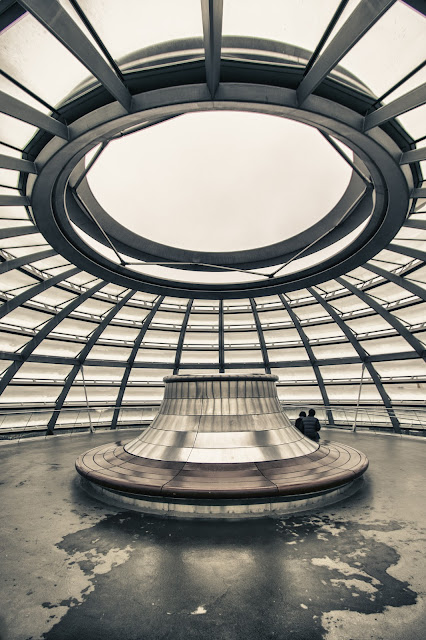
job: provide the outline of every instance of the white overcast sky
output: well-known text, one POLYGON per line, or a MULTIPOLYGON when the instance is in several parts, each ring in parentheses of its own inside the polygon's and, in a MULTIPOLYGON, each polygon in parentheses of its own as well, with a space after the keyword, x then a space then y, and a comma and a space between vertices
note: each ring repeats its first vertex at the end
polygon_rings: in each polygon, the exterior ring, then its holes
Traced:
POLYGON ((274 243, 299 233, 319 220, 336 204, 346 189, 351 173, 350 167, 316 130, 305 125, 273 116, 239 112, 211 112, 184 115, 110 143, 88 174, 89 183, 98 201, 117 221, 144 237, 177 247, 210 251, 228 251, 254 248, 274 243))

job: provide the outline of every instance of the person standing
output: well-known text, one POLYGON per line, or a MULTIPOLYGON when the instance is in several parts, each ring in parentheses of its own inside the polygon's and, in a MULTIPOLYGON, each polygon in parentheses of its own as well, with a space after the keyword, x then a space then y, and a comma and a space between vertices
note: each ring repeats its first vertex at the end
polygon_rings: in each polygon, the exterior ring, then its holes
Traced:
POLYGON ((315 409, 310 409, 307 417, 302 417, 303 427, 303 432, 305 436, 317 442, 319 441, 320 437, 319 432, 321 428, 319 421, 315 416, 315 409))
POLYGON ((303 428, 303 418, 307 417, 306 416, 306 412, 305 411, 301 411, 299 414, 299 416, 296 420, 295 422, 295 426, 302 434, 304 433, 303 428))

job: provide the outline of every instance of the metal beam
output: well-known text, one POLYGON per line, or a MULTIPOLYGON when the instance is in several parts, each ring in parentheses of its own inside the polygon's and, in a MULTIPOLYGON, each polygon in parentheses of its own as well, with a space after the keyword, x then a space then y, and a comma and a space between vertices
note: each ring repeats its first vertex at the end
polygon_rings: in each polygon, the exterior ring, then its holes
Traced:
POLYGON ((317 59, 301 82, 297 90, 297 98, 300 107, 306 99, 316 88, 337 64, 390 7, 396 0, 362 0, 345 22, 332 40, 323 52, 317 59))
POLYGON ((27 160, 22 159, 0 154, 0 168, 19 171, 27 173, 37 174, 37 170, 35 164, 27 160))
POLYGON ((391 243, 387 248, 392 251, 405 255, 412 258, 421 260, 426 262, 426 252, 419 249, 415 249, 410 247, 405 247, 397 244, 391 243))
POLYGON ((35 225, 31 224, 31 225, 20 226, 16 227, 8 227, 0 229, 0 239, 4 239, 26 235, 30 235, 39 232, 35 225))
POLYGON ((426 350, 423 344, 404 326, 402 322, 380 304, 371 296, 356 287, 344 277, 339 277, 335 280, 348 289, 352 293, 372 308, 410 344, 420 357, 426 361, 426 350))
POLYGON ((46 280, 43 280, 38 284, 16 296, 12 299, 7 301, 0 306, 0 319, 9 313, 27 302, 34 297, 42 293, 53 286, 54 286, 79 272, 79 268, 75 267, 65 272, 63 272, 46 280))
POLYGON ((303 329, 299 319, 281 293, 279 296, 297 331, 307 353, 309 360, 314 372, 321 394, 323 403, 326 409, 327 418, 329 424, 334 424, 334 418, 331 410, 329 409, 330 403, 322 375, 307 336, 303 329))
POLYGON ((46 107, 50 112, 55 113, 60 121, 66 123, 65 119, 61 116, 60 112, 53 107, 42 98, 27 87, 21 83, 13 77, 4 71, 5 70, 0 69, 0 75, 4 76, 7 80, 19 88, 30 96, 36 101, 46 107))
MULTIPOLYGON (((376 109, 382 103, 384 99, 390 95, 397 89, 410 79, 416 74, 426 65, 426 61, 424 61, 413 69, 396 83, 388 89, 385 93, 381 95, 369 109, 367 113, 369 113, 376 109)), ((420 0, 423 2, 425 0, 420 0)))
POLYGON ((208 88, 213 99, 215 95, 220 79, 221 50, 222 30, 223 0, 201 0, 202 17, 204 38, 206 77, 208 88))
POLYGON ((84 12, 81 8, 77 0, 69 0, 80 18, 85 26, 108 61, 110 65, 115 72, 119 79, 124 83, 124 78, 118 65, 106 47, 91 23, 84 12))
POLYGON ((125 266, 126 264, 120 254, 117 250, 109 235, 107 234, 98 220, 93 214, 89 207, 87 206, 81 197, 76 189, 72 189, 72 192, 75 198, 79 203, 83 212, 85 213, 88 218, 98 229, 103 236, 107 244, 110 248, 115 254, 119 261, 120 265, 125 266))
POLYGON ((219 372, 224 374, 225 368, 225 359, 224 336, 224 310, 223 299, 219 299, 219 336, 218 334, 219 341, 219 372))
POLYGON ((138 351, 151 322, 165 297, 161 295, 156 301, 152 309, 143 321, 143 323, 139 333, 135 341, 129 358, 126 364, 125 372, 124 372, 117 398, 111 423, 111 430, 116 428, 124 394, 128 381, 129 376, 135 360, 138 351))
POLYGON ((371 186, 371 180, 365 175, 362 172, 340 147, 329 135, 322 131, 319 131, 328 142, 335 150, 345 161, 360 178, 366 186, 371 186))
POLYGON ((178 343, 175 354, 175 358, 173 374, 176 375, 178 374, 181 358, 184 340, 188 322, 192 307, 193 303, 193 299, 190 299, 188 302, 184 317, 181 328, 179 336, 178 343))
POLYGON ((405 221, 403 226, 406 227, 410 227, 410 229, 421 229, 425 231, 426 231, 426 220, 416 220, 416 219, 412 217, 410 218, 409 218, 405 221))
POLYGON ((44 130, 63 139, 68 140, 68 126, 43 113, 14 97, 0 90, 0 112, 44 130))
POLYGON ((400 434, 400 424, 394 413, 391 401, 383 386, 379 375, 368 358, 368 354, 361 346, 354 334, 342 319, 334 308, 325 300, 312 288, 308 288, 309 292, 334 320, 357 352, 362 362, 364 362, 369 373, 379 393, 386 408, 395 432, 400 434))
POLYGON ((56 401, 54 410, 47 426, 47 435, 52 435, 60 412, 70 389, 77 375, 84 365, 88 355, 102 333, 117 314, 128 301, 134 295, 135 291, 131 290, 107 313, 101 322, 92 334, 78 356, 78 364, 74 365, 71 371, 67 377, 63 388, 56 401))
POLYGON ((9 195, 0 195, 0 206, 28 206, 30 203, 27 197, 23 196, 9 195))
MULTIPOLYGON (((27 362, 34 362, 41 363, 78 365, 80 361, 75 357, 58 356, 50 355, 32 354, 27 358, 27 362)), ((415 351, 411 350, 402 352, 370 355, 365 360, 369 362, 385 362, 399 360, 419 359, 415 351)), ((350 356, 346 357, 326 358, 317 361, 319 367, 324 366, 354 364, 359 363, 359 356, 350 356)), ((101 367, 123 368, 123 362, 114 360, 102 359, 93 359, 87 358, 85 362, 86 366, 101 367)), ((306 360, 286 360, 270 361, 271 368, 304 367, 309 366, 310 362, 307 358, 306 360)), ((213 363, 182 363, 180 367, 181 370, 194 368, 205 369, 217 369, 217 364, 213 363)), ((133 362, 133 368, 144 368, 148 369, 153 368, 157 369, 166 366, 164 362, 133 362)), ((21 354, 14 352, 0 351, 0 360, 17 361, 22 361, 21 354)), ((253 368, 253 363, 241 363, 236 362, 227 364, 227 369, 238 368, 253 368)), ((338 347, 335 343, 328 343, 338 347)))
POLYGON ((426 102, 426 82, 424 84, 408 92, 402 96, 387 104, 379 108, 366 117, 364 121, 364 131, 367 131, 386 122, 392 118, 396 117, 419 106, 420 106, 426 102))
POLYGON ((104 141, 91 159, 78 178, 73 186, 74 190, 78 191, 77 190, 82 181, 90 170, 94 165, 106 147, 109 143, 109 141, 104 141))
POLYGON ((411 194, 411 197, 416 198, 426 198, 426 188, 416 188, 415 190, 414 188, 411 194))
POLYGON ((20 0, 20 4, 24 7, 87 68, 126 110, 130 111, 132 97, 128 90, 101 54, 62 6, 58 0, 20 0))
POLYGON ((0 382, 0 395, 3 393, 9 383, 27 359, 37 347, 60 322, 64 319, 81 304, 107 284, 105 281, 102 281, 85 292, 79 295, 58 312, 55 316, 45 323, 35 336, 20 350, 21 361, 14 361, 5 372, 0 382))
POLYGON ((270 374, 271 372, 268 353, 265 341, 262 327, 258 313, 255 300, 253 298, 249 298, 251 306, 252 311, 254 318, 259 340, 260 345, 264 364, 265 372, 270 374))
POLYGON ((426 160, 426 146, 421 148, 415 149, 403 153, 400 159, 400 165, 419 161, 426 160))
POLYGON ((16 258, 8 259, 3 261, 0 265, 0 274, 16 269, 24 265, 30 264, 37 261, 45 259, 58 254, 53 248, 51 248, 31 254, 16 258))
POLYGON ((309 60, 307 64, 303 75, 306 76, 310 70, 317 59, 320 53, 331 34, 338 21, 344 10, 349 0, 341 0, 333 16, 329 23, 312 55, 309 60))
POLYGON ((382 268, 372 264, 370 262, 363 265, 366 269, 396 284, 425 301, 426 301, 426 290, 414 283, 400 276, 382 268))
POLYGON ((61 409, 71 387, 80 368, 80 363, 74 365, 71 371, 66 378, 61 392, 56 401, 54 409, 47 425, 46 435, 52 435, 61 409))

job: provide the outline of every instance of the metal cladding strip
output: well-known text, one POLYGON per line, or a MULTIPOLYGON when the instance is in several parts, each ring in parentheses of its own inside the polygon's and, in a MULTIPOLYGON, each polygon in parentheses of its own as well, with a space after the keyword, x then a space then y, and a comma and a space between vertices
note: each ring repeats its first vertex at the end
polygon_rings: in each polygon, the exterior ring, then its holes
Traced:
POLYGON ((0 319, 15 309, 23 305, 34 297, 54 286, 73 276, 80 271, 77 267, 75 267, 68 270, 46 280, 43 280, 38 284, 19 294, 12 299, 5 302, 0 307, 0 319))
MULTIPOLYGON (((291 319, 302 341, 315 375, 321 394, 324 406, 329 408, 330 404, 327 392, 325 387, 323 378, 307 336, 303 329, 299 319, 285 299, 283 295, 279 293, 279 297, 291 319)), ((326 408, 326 412, 329 424, 334 425, 334 418, 331 410, 326 408)))
POLYGON ((107 284, 104 280, 101 282, 79 295, 58 312, 53 318, 44 324, 38 332, 23 348, 20 353, 21 361, 14 361, 5 372, 0 383, 0 395, 4 392, 7 386, 14 376, 19 370, 37 346, 47 337, 49 333, 77 307, 107 284))
POLYGON ((402 336, 418 354, 422 358, 426 361, 426 351, 424 345, 403 325, 401 321, 388 311, 381 306, 376 300, 366 293, 356 287, 345 278, 336 278, 337 282, 346 288, 372 308, 402 336))
POLYGON ((162 413, 157 415, 154 422, 151 424, 151 428, 163 431, 197 431, 200 433, 219 433, 223 431, 231 432, 256 431, 260 432, 265 430, 274 429, 279 429, 290 426, 290 422, 285 414, 276 412, 265 415, 265 418, 255 414, 246 414, 236 415, 223 412, 221 415, 191 415, 185 414, 181 415, 167 414, 162 413), (223 418, 226 414, 226 420, 223 418))
POLYGON ((127 89, 105 59, 77 25, 58 0, 50 0, 46 2, 42 0, 20 0, 20 4, 24 7, 88 69, 126 110, 130 111, 131 96, 127 89))
POLYGON ((47 433, 51 435, 54 429, 61 410, 71 387, 92 348, 102 333, 116 315, 134 294, 135 290, 131 290, 108 312, 95 330, 91 334, 78 357, 78 363, 74 365, 67 377, 63 388, 56 401, 54 411, 47 425, 47 433))
POLYGON ((206 79, 210 94, 213 100, 220 80, 221 51, 222 29, 223 0, 201 0, 205 55, 206 79))
POLYGON ((372 363, 368 359, 368 355, 356 338, 354 334, 331 305, 326 301, 312 288, 308 288, 308 292, 312 295, 333 319, 337 323, 357 352, 359 356, 364 363, 379 393, 386 408, 394 430, 397 434, 401 432, 400 424, 394 412, 391 401, 388 395, 385 391, 380 378, 372 363))
POLYGON ((151 310, 143 320, 142 327, 137 337, 134 342, 130 356, 126 364, 126 367, 121 381, 111 424, 111 430, 116 428, 124 394, 130 373, 132 368, 138 351, 151 322, 165 297, 160 295, 156 300, 151 310))
POLYGON ((202 449, 225 448, 236 448, 252 446, 258 447, 305 442, 301 433, 291 428, 279 428, 256 432, 248 431, 216 432, 180 431, 176 432, 171 430, 147 429, 140 437, 138 442, 142 443, 157 444, 174 447, 189 446, 202 449))

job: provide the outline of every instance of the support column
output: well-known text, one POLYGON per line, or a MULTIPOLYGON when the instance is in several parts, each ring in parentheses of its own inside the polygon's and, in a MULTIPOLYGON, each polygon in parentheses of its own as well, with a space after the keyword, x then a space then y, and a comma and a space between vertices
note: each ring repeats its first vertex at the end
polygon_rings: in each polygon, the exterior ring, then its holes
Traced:
POLYGON ((326 409, 327 420, 329 424, 334 425, 334 418, 330 406, 328 395, 325 388, 324 381, 312 349, 309 343, 309 341, 301 325, 300 321, 287 302, 282 294, 278 294, 302 341, 309 358, 312 367, 321 393, 323 403, 326 409))

